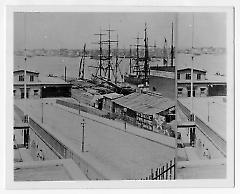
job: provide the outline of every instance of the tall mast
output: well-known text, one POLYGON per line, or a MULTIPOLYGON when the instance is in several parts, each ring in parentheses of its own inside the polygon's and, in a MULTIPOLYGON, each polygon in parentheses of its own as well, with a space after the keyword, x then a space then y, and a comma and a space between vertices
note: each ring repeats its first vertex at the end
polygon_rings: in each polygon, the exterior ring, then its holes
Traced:
POLYGON ((148 80, 149 66, 148 62, 149 60, 148 45, 147 30, 147 25, 145 22, 145 33, 144 44, 145 50, 144 65, 144 74, 145 84, 148 80))
POLYGON ((118 62, 118 33, 117 35, 117 40, 116 44, 117 42, 116 51, 116 56, 115 69, 115 84, 117 84, 117 76, 118 62))
POLYGON ((129 69, 130 67, 129 71, 130 69, 129 74, 133 73, 132 72, 132 54, 131 45, 130 47, 130 54, 129 61, 130 59, 129 64, 129 69))
POLYGON ((156 51, 157 53, 157 48, 156 41, 154 41, 154 56, 157 57, 156 51))
POLYGON ((163 55, 163 65, 166 66, 168 65, 168 59, 167 46, 167 39, 164 37, 165 40, 164 41, 163 55))
POLYGON ((173 21, 172 24, 172 36, 171 49, 171 66, 173 67, 174 66, 173 62, 174 58, 174 52, 173 39, 173 21))
POLYGON ((86 42, 84 45, 83 51, 83 55, 82 68, 82 79, 84 79, 85 67, 85 63, 86 49, 86 42))
POLYGON ((108 58, 107 56, 108 62, 108 68, 107 66, 108 70, 108 81, 111 81, 111 68, 112 70, 111 63, 111 44, 112 42, 116 42, 118 41, 111 40, 111 32, 116 30, 112 30, 110 27, 110 26, 109 24, 109 29, 105 30, 108 32, 108 40, 106 41, 101 41, 107 43, 108 45, 108 58))
POLYGON ((79 70, 79 77, 78 75, 79 79, 81 78, 84 79, 84 75, 85 71, 84 69, 85 67, 85 63, 86 49, 86 44, 85 42, 83 50, 83 54, 80 61, 79 70))
POLYGON ((137 54, 136 58, 137 56, 136 60, 136 64, 137 72, 136 72, 138 76, 139 74, 140 69, 139 64, 139 45, 140 47, 139 43, 140 37, 139 39, 139 35, 138 33, 136 40, 137 38, 136 50, 137 54))
POLYGON ((103 43, 102 38, 103 35, 107 35, 101 32, 101 27, 100 29, 100 33, 98 34, 94 34, 99 36, 99 40, 98 45, 99 43, 99 63, 100 77, 102 77, 102 68, 103 70, 102 59, 103 54, 102 47, 103 43))
POLYGON ((81 57, 79 65, 79 71, 78 78, 80 79, 81 78, 81 74, 82 64, 83 58, 81 57))

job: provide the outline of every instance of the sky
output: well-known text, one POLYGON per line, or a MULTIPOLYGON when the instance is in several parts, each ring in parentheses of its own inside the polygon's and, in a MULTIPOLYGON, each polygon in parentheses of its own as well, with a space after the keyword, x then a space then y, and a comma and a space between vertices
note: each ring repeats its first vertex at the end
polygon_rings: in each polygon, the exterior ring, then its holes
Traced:
MULTIPOLYGON (((177 32, 174 41, 179 48, 189 48, 192 44, 192 34, 193 14, 189 13, 162 13, 158 12, 126 13, 72 13, 37 12, 35 13, 14 13, 14 49, 17 50, 26 48, 29 49, 43 48, 48 49, 70 48, 77 49, 82 49, 85 42, 88 48, 97 48, 96 41, 97 43, 99 37, 93 34, 99 33, 101 28, 104 34, 109 27, 109 24, 114 31, 112 33, 112 39, 116 40, 118 33, 119 39, 119 48, 129 48, 129 46, 136 43, 137 33, 140 37, 144 37, 144 24, 147 23, 148 31, 149 45, 154 45, 154 41, 158 47, 163 47, 165 37, 170 45, 171 41, 171 23, 174 22, 174 32, 177 32)), ((226 17, 224 13, 194 13, 194 46, 197 47, 211 46, 216 47, 225 47, 226 37, 226 17)), ((104 39, 108 39, 106 35, 104 39)))

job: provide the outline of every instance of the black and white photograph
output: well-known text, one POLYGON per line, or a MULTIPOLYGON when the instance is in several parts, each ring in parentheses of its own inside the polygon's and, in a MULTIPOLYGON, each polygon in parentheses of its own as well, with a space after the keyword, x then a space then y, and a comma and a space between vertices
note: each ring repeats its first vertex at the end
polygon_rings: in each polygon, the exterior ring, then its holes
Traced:
POLYGON ((192 8, 165 10, 161 8, 142 10, 113 11, 104 9, 71 11, 63 8, 58 10, 42 9, 11 9, 9 13, 12 24, 9 37, 12 35, 12 51, 10 48, 11 73, 12 127, 9 134, 11 145, 12 159, 8 161, 11 165, 12 178, 10 182, 14 184, 46 182, 50 184, 61 181, 68 182, 78 181, 82 183, 91 181, 99 183, 103 181, 133 181, 137 184, 145 183, 174 184, 184 180, 184 185, 190 186, 191 181, 199 181, 201 186, 210 186, 211 181, 222 182, 233 183, 233 145, 230 139, 234 138, 233 83, 233 25, 233 8, 229 7, 196 9, 192 8))

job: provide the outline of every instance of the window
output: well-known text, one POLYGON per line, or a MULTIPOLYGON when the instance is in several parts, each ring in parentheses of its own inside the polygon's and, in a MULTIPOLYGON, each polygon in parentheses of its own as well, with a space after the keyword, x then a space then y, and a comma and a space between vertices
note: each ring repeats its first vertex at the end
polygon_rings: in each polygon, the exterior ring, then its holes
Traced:
POLYGON ((177 73, 177 78, 179 81, 180 77, 180 73, 177 73))
POLYGON ((34 90, 34 95, 38 95, 38 90, 34 90))
POLYGON ((24 81, 24 75, 19 75, 19 81, 24 81))
POLYGON ((201 74, 199 72, 197 75, 197 80, 201 80, 201 74))
POLYGON ((178 88, 178 95, 182 95, 183 88, 178 88))
POLYGON ((16 94, 16 90, 14 88, 13 93, 14 97, 16 94))
POLYGON ((203 94, 205 93, 206 88, 200 88, 200 93, 203 94))
POLYGON ((34 80, 34 76, 32 75, 30 75, 30 82, 33 82, 34 80))
POLYGON ((186 80, 190 80, 191 78, 191 74, 190 73, 186 73, 186 80))

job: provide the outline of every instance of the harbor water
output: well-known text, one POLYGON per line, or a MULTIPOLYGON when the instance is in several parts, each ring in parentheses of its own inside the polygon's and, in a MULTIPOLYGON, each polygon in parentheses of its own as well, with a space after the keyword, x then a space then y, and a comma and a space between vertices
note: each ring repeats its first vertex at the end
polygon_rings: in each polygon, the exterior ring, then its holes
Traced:
MULTIPOLYGON (((67 77, 73 78, 77 78, 78 76, 80 57, 71 57, 49 56, 35 56, 27 58, 27 69, 34 70, 38 72, 43 75, 47 75, 52 74, 58 76, 64 76, 64 71, 65 65, 67 68, 67 77)), ((223 55, 217 55, 203 54, 205 55, 196 56, 194 60, 194 66, 198 66, 196 67, 207 70, 207 74, 214 74, 219 71, 222 74, 226 74, 226 55, 222 54, 223 55)), ((94 59, 86 58, 85 61, 85 78, 90 78, 92 74, 96 74, 97 68, 92 68, 98 66, 98 61, 94 59)), ((178 68, 191 66, 192 62, 191 60, 191 56, 186 54, 177 54, 177 60, 176 60, 178 68)), ((119 68, 122 75, 129 72, 129 58, 120 58, 119 63, 120 61, 119 68)), ((24 56, 14 56, 14 69, 24 68, 24 56)), ((163 60, 159 59, 152 62, 150 62, 150 66, 157 65, 161 66, 163 60)), ((118 73, 118 79, 121 79, 120 73, 118 73)), ((114 66, 114 59, 112 66, 114 66)))

